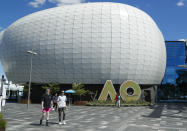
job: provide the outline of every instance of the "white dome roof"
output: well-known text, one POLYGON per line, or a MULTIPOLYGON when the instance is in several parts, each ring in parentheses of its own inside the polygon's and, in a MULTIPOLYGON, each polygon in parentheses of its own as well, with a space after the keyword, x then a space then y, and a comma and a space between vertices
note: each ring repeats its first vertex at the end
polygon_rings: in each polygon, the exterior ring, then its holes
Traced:
POLYGON ((81 82, 85 84, 104 84, 106 80, 112 80, 114 84, 120 84, 126 80, 133 80, 140 84, 160 84, 165 71, 166 61, 166 52, 164 40, 161 32, 151 17, 144 12, 134 7, 128 5, 117 3, 86 3, 84 4, 63 6, 40 11, 24 17, 14 23, 4 31, 3 41, 0 46, 0 54, 5 73, 9 80, 16 82, 26 82, 29 80, 30 60, 30 56, 26 54, 27 51, 32 49, 39 54, 33 57, 33 74, 32 82, 39 83, 57 82, 64 83, 81 82))

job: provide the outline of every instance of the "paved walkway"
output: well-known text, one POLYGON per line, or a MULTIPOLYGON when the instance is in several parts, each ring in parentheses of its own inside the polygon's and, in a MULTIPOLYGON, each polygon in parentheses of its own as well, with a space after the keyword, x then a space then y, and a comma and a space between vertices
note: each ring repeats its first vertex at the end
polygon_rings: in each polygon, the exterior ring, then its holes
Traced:
POLYGON ((26 105, 22 104, 8 103, 3 110, 4 118, 7 119, 8 123, 7 127, 7 131, 84 131, 127 131, 187 131, 187 105, 181 104, 160 104, 153 107, 123 107, 119 109, 112 107, 100 107, 78 106, 74 106, 70 108, 66 115, 67 121, 67 125, 58 125, 58 117, 57 113, 53 111, 51 114, 50 127, 42 126, 39 125, 39 121, 41 114, 40 105, 35 104, 31 104, 28 112, 26 108, 26 105))

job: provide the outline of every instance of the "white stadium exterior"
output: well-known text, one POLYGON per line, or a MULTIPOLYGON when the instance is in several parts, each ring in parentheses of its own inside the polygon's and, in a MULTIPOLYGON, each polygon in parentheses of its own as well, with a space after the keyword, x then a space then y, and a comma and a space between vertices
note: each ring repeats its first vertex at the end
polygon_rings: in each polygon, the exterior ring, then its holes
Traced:
POLYGON ((166 51, 163 36, 161 32, 151 17, 139 9, 128 5, 117 3, 86 3, 82 4, 61 6, 37 12, 24 17, 18 20, 11 25, 0 34, 0 57, 7 79, 17 83, 29 82, 30 61, 30 57, 27 53, 28 50, 33 50, 39 54, 33 57, 33 62, 32 83, 43 83, 56 82, 70 84, 73 82, 81 82, 85 84, 104 84, 107 80, 111 80, 115 84, 120 84, 124 81, 129 80, 135 81, 139 84, 160 84, 165 72, 166 62, 166 51))

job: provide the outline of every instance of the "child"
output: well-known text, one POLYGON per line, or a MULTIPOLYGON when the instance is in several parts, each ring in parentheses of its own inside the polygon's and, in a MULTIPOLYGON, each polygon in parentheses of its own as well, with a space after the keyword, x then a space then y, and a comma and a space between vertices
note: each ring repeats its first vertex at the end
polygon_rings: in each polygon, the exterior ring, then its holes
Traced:
POLYGON ((120 107, 120 101, 121 97, 118 93, 117 93, 116 97, 117 95, 116 105, 119 109, 120 107))

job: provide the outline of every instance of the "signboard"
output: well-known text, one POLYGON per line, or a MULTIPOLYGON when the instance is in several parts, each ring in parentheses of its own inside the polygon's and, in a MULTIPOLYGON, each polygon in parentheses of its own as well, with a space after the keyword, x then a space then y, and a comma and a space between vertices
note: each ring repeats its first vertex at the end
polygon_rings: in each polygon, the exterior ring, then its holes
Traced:
MULTIPOLYGON (((139 100, 139 99, 141 95, 141 89, 139 85, 135 82, 130 80, 123 82, 120 87, 120 95, 123 100, 124 101, 128 102, 132 101, 136 101, 139 100)), ((111 80, 107 80, 103 88, 98 100, 102 101, 106 101, 108 96, 109 96, 111 100, 115 100, 116 95, 116 91, 113 85, 111 80)))

